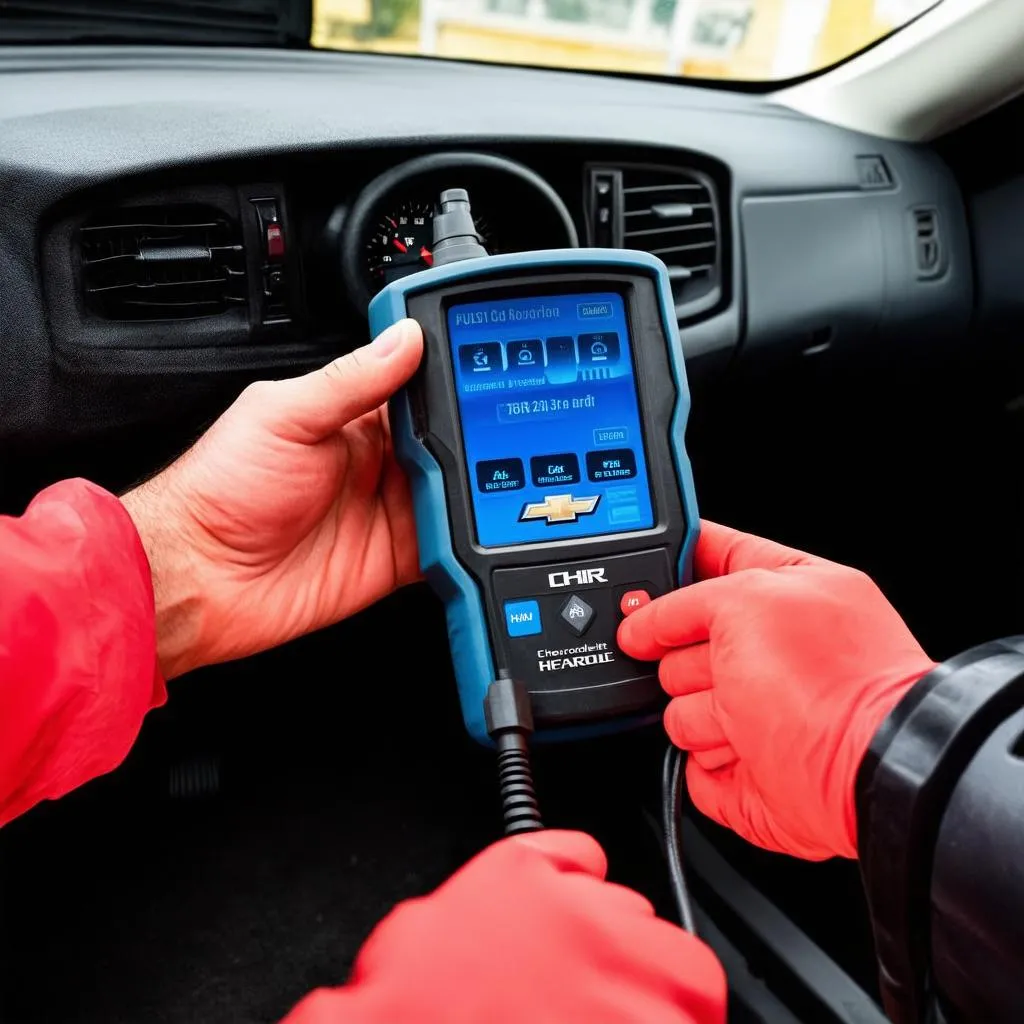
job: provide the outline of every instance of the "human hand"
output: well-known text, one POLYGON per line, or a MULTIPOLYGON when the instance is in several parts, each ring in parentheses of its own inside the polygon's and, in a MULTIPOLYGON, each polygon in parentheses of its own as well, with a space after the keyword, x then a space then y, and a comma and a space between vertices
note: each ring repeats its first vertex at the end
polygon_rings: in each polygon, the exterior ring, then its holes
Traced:
POLYGON ((567 1021, 661 1024, 724 1024, 726 987, 724 972, 710 949, 693 936, 656 917, 649 901, 631 890, 604 881, 606 859, 598 843, 583 833, 544 831, 504 840, 483 851, 429 896, 401 904, 374 930, 358 957, 351 980, 343 989, 320 989, 301 1001, 285 1024, 385 1024, 414 1020, 422 1024, 521 1024, 563 1024, 567 1021))
POLYGON ((158 655, 165 679, 193 668, 250 654, 345 618, 418 576, 418 560, 413 515, 406 479, 393 458, 385 402, 414 372, 422 355, 422 335, 415 321, 405 320, 389 328, 372 343, 302 377, 251 384, 198 442, 171 466, 121 499, 139 532, 151 566, 156 604, 158 655))
POLYGON ((856 855, 855 777, 872 737, 904 693, 935 665, 870 578, 859 571, 711 523, 703 523, 694 561, 699 582, 658 599, 624 619, 617 638, 624 652, 639 660, 661 660, 659 677, 672 699, 665 713, 665 726, 674 744, 692 752, 687 765, 687 783, 693 801, 701 811, 758 846, 812 860, 856 855))

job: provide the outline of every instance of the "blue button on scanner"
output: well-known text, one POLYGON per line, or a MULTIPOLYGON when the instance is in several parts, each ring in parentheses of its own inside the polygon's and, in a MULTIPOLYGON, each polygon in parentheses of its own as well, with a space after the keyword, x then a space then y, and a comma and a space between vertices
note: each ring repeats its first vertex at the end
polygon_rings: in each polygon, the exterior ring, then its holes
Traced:
POLYGON ((520 637, 540 634, 542 629, 539 606, 537 600, 525 600, 505 602, 504 608, 507 632, 510 637, 520 637))

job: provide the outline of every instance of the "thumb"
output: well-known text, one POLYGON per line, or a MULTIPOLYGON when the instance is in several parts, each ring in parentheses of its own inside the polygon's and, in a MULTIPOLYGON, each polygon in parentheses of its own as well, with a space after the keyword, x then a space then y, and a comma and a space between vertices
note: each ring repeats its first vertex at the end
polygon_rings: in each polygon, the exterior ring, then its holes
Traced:
POLYGON ((581 872, 603 880, 607 872, 607 858, 599 843, 586 833, 576 831, 554 830, 543 830, 510 838, 504 841, 541 853, 558 871, 566 873, 581 872))
POLYGON ((307 443, 318 441, 386 402, 414 373, 422 358, 423 340, 420 326, 413 319, 403 319, 382 332, 372 343, 357 349, 308 374, 275 383, 272 408, 265 408, 265 413, 271 416, 278 431, 287 438, 307 443))

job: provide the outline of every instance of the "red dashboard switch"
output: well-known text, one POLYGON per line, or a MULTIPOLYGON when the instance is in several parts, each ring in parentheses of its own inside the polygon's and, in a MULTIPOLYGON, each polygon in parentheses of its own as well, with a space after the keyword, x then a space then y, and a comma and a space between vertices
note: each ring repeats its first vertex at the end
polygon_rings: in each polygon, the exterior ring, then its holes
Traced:
POLYGON ((652 599, 649 593, 642 589, 638 589, 629 591, 622 595, 620 602, 620 609, 623 615, 627 616, 639 609, 650 603, 652 599))
POLYGON ((280 260, 284 258, 285 252, 285 242, 283 232, 279 223, 269 223, 266 228, 266 255, 269 260, 280 260))

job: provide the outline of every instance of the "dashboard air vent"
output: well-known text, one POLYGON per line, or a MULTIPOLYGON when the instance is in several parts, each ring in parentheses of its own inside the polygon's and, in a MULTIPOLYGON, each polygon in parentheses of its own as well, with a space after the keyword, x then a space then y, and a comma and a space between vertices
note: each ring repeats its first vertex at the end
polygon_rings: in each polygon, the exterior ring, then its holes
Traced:
POLYGON ((678 317, 688 317, 713 307, 721 295, 721 240, 715 187, 710 177, 698 170, 651 165, 621 164, 616 166, 589 165, 587 216, 593 245, 643 250, 659 257, 667 266, 678 317))
POLYGON ((622 206, 623 220, 622 243, 624 247, 643 250, 658 256, 668 266, 671 279, 675 282, 712 276, 717 268, 717 236, 715 210, 709 184, 696 174, 680 170, 636 168, 622 168, 622 206))
POLYGON ((218 315, 247 301, 244 248, 240 226, 214 207, 182 204, 157 207, 120 208, 94 218, 79 230, 79 252, 85 303, 90 312, 103 319, 124 321, 177 320, 218 315))

